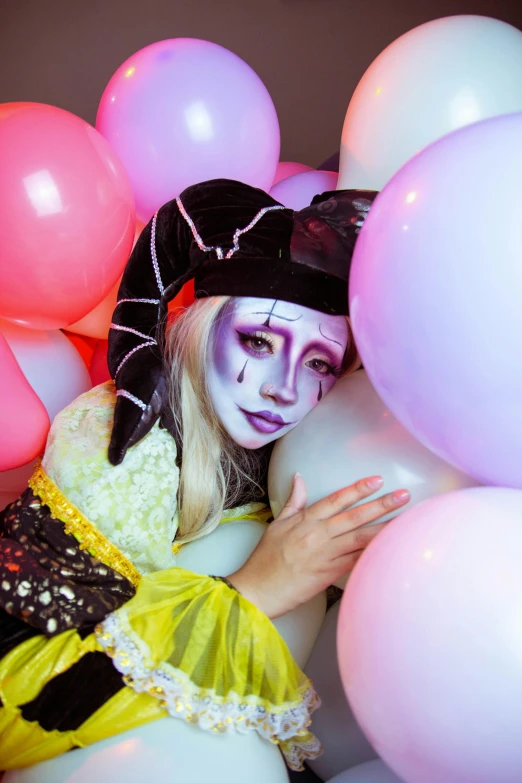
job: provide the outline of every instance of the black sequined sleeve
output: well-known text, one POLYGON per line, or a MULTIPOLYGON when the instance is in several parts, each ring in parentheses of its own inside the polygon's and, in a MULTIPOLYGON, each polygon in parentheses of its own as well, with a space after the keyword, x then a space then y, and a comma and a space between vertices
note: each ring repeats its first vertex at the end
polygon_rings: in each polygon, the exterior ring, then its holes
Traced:
POLYGON ((0 609, 49 637, 67 630, 91 627, 131 598, 136 590, 129 580, 82 549, 75 537, 65 532, 63 523, 52 517, 50 511, 31 490, 27 489, 20 498, 5 509, 0 515, 0 609))

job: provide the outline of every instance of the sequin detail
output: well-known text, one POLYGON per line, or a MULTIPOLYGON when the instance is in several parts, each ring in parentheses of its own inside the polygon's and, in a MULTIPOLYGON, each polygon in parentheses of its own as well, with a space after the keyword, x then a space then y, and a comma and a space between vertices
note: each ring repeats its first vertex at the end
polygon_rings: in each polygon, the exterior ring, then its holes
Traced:
POLYGON ((275 206, 266 207, 260 210, 250 223, 244 229, 236 229, 233 236, 233 246, 227 253, 225 257, 227 259, 231 258, 233 254, 239 250, 239 237, 252 229, 257 223, 267 212, 279 210, 286 208, 282 205, 273 205, 275 206))
POLYGON ((231 692, 222 697, 211 690, 197 687, 183 671, 166 663, 154 666, 151 661, 145 643, 139 639, 139 644, 131 637, 132 631, 125 620, 117 614, 111 614, 95 628, 99 644, 112 659, 115 667, 124 677, 125 683, 137 693, 146 693, 159 700, 170 716, 195 724, 200 728, 218 734, 230 732, 247 733, 255 730, 264 738, 280 746, 290 767, 297 770, 302 769, 303 760, 319 756, 322 751, 321 743, 307 730, 311 723, 311 714, 320 704, 320 700, 313 688, 309 686, 302 692, 298 703, 289 703, 278 706, 272 705, 254 695, 244 696, 231 692))
POLYGON ((189 226, 195 241, 202 252, 215 252, 218 259, 230 259, 239 249, 239 240, 240 236, 250 231, 267 212, 284 209, 284 205, 276 205, 262 208, 247 226, 241 229, 237 228, 233 235, 233 245, 225 255, 222 246, 207 246, 199 234, 193 220, 188 214, 179 196, 176 201, 179 211, 189 226))
POLYGON ((161 277, 157 256, 156 247, 156 229, 157 219, 158 213, 156 212, 152 220, 151 235, 150 245, 151 255, 154 270, 158 288, 162 296, 163 296, 165 290, 162 282, 161 277))
POLYGON ((116 306, 120 305, 120 304, 129 302, 140 303, 147 303, 152 304, 159 305, 161 300, 157 299, 143 298, 125 298, 117 301, 116 306))
POLYGON ((110 328, 119 331, 123 331, 131 333, 146 340, 156 343, 156 341, 151 337, 142 333, 142 332, 133 328, 113 323, 111 323, 110 328))
POLYGON ((0 540, 0 635, 17 620, 48 636, 57 635, 72 628, 91 627, 131 598, 135 591, 128 579, 110 568, 81 548, 76 539, 66 531, 63 522, 52 517, 48 506, 44 505, 31 489, 27 488, 18 500, 7 508, 3 514, 3 534, 0 540))
POLYGON ((147 407, 146 403, 141 400, 131 393, 124 389, 119 389, 116 393, 117 398, 119 396, 124 397, 132 402, 136 405, 142 410, 145 411, 147 407))
POLYGON ((117 367, 115 374, 115 379, 119 372, 127 360, 136 352, 145 347, 152 346, 156 345, 156 341, 149 341, 136 346, 127 353, 123 358, 117 367))
POLYGON ((86 550, 103 563, 129 580, 135 587, 140 580, 140 573, 124 555, 68 500, 45 472, 42 466, 38 464, 29 482, 29 486, 33 491, 50 510, 52 517, 60 520, 63 524, 67 533, 73 535, 80 544, 80 548, 86 550))

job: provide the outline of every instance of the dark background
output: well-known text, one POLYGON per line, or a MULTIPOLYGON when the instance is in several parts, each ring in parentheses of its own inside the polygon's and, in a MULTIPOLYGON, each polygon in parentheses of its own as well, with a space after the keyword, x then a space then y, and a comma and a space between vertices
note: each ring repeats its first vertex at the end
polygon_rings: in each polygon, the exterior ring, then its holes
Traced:
POLYGON ((351 94, 365 69, 382 49, 401 34, 419 24, 446 15, 469 13, 493 16, 522 28, 522 0, 316 0, 0 0, 0 101, 36 101, 50 103, 69 110, 94 124, 98 101, 112 73, 133 52, 151 43, 168 37, 195 37, 210 40, 230 49, 249 63, 264 81, 277 107, 282 133, 281 159, 299 161, 315 166, 338 149, 343 120, 351 94))

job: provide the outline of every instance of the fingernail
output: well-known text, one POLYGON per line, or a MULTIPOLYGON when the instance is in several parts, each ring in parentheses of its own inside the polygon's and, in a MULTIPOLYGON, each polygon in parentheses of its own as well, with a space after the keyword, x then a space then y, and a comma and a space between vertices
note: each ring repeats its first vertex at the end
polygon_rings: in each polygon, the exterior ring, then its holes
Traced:
POLYGON ((377 490, 381 488, 383 486, 384 482, 383 478, 379 476, 375 476, 370 478, 366 481, 368 487, 373 490, 377 490))
POLYGON ((294 475, 294 481, 298 478, 302 477, 300 476, 302 475, 298 472, 297 471, 294 475))
POLYGON ((405 490, 398 490, 392 493, 392 497, 394 501, 397 505, 401 505, 407 503, 410 499, 411 496, 409 491, 405 490))

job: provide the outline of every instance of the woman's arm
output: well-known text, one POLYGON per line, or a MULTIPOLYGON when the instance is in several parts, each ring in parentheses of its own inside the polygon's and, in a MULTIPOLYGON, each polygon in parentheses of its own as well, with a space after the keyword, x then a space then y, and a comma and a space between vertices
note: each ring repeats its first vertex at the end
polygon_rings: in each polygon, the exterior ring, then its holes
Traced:
POLYGON ((306 490, 303 478, 296 474, 291 495, 277 519, 271 524, 244 567, 227 577, 234 587, 272 619, 290 611, 319 593, 351 570, 366 547, 380 531, 385 523, 367 526, 391 511, 409 503, 410 496, 407 490, 397 490, 372 501, 355 506, 382 487, 383 481, 379 476, 366 478, 319 501, 306 509, 306 490))

